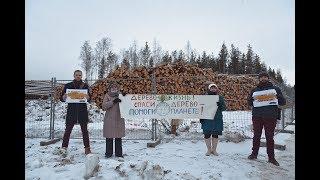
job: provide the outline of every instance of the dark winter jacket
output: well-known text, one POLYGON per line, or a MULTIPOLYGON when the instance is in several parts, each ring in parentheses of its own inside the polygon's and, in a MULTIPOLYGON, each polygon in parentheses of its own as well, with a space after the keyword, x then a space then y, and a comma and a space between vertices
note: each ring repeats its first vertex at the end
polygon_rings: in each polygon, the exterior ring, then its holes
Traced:
MULTIPOLYGON (((80 124, 84 123, 88 123, 88 115, 87 104, 85 103, 68 103, 66 119, 66 123, 80 123, 80 124)), ((62 97, 66 92, 66 89, 88 89, 88 94, 90 98, 86 101, 90 102, 91 98, 89 91, 89 86, 85 83, 82 81, 78 82, 74 80, 72 82, 65 84, 64 88, 60 97, 61 102, 65 102, 62 97)))
POLYGON ((219 95, 219 104, 215 115, 213 120, 204 119, 200 119, 200 121, 202 126, 200 127, 203 129, 203 133, 206 134, 211 134, 213 133, 218 135, 222 135, 223 127, 223 116, 222 111, 226 110, 226 107, 225 102, 223 96, 219 95))
POLYGON ((277 93, 276 96, 278 100, 278 105, 282 106, 286 104, 286 101, 280 89, 272 84, 271 82, 266 82, 268 83, 260 83, 257 87, 252 90, 248 97, 248 102, 249 106, 252 106, 252 116, 254 117, 258 117, 275 119, 279 118, 279 109, 277 105, 271 105, 259 107, 253 107, 253 102, 254 100, 252 96, 254 92, 262 91, 264 90, 275 89, 276 93, 277 93))

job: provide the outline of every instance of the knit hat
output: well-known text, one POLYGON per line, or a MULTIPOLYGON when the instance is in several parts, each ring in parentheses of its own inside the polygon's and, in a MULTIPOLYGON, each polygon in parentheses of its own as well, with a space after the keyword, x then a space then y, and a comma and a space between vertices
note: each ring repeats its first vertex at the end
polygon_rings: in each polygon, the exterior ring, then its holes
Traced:
POLYGON ((208 85, 208 88, 209 90, 212 86, 216 86, 214 87, 218 88, 216 84, 212 83, 208 85))

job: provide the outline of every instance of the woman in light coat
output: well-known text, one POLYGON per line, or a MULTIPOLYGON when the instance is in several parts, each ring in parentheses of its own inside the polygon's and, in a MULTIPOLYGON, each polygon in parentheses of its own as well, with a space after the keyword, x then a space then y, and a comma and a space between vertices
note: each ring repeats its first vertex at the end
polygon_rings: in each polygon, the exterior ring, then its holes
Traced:
POLYGON ((123 157, 122 148, 122 140, 121 138, 125 136, 125 123, 123 118, 121 118, 119 104, 121 101, 119 98, 119 89, 117 84, 114 83, 109 86, 108 91, 105 95, 102 105, 102 109, 106 111, 104 118, 103 131, 103 135, 106 139, 106 151, 105 156, 108 158, 112 156, 113 154, 113 140, 115 137, 115 156, 118 157, 123 157))

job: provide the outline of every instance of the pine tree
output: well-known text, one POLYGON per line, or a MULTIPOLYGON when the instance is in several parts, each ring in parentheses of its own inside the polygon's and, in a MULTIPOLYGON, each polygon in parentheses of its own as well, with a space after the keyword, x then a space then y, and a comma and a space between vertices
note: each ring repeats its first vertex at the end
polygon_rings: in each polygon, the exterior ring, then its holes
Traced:
POLYGON ((261 64, 261 71, 263 71, 267 72, 267 67, 265 63, 263 61, 261 64))
POLYGON ((209 60, 207 59, 209 59, 205 51, 203 51, 201 58, 202 69, 203 68, 208 68, 209 64, 209 60))
POLYGON ((168 64, 172 62, 172 59, 168 51, 167 50, 165 54, 162 58, 162 63, 168 64))
POLYGON ((227 48, 224 42, 223 44, 218 57, 218 71, 222 73, 226 73, 227 72, 226 70, 228 54, 227 48))
POLYGON ((253 51, 251 46, 249 43, 248 48, 248 50, 246 55, 245 64, 245 74, 252 74, 253 72, 253 51))
POLYGON ((228 72, 231 74, 239 74, 240 59, 239 55, 240 57, 240 53, 237 47, 237 50, 232 43, 231 47, 230 58, 230 62, 228 66, 228 72))
POLYGON ((190 57, 190 62, 189 60, 190 64, 196 64, 196 56, 194 52, 195 51, 192 51, 190 57))
POLYGON ((277 69, 275 77, 276 75, 276 78, 275 78, 279 83, 283 84, 284 82, 284 81, 282 77, 280 69, 277 69))
POLYGON ((184 62, 185 62, 185 56, 182 50, 180 50, 179 53, 177 61, 184 62))
POLYGON ((203 68, 202 59, 199 54, 196 60, 196 64, 197 64, 199 68, 203 68))
POLYGON ((178 55, 177 50, 174 50, 171 55, 173 63, 174 61, 175 63, 178 59, 178 55))
POLYGON ((246 63, 245 65, 246 61, 245 63, 246 59, 246 57, 244 53, 242 53, 239 64, 240 64, 238 72, 240 74, 245 74, 245 73, 246 63))
POLYGON ((260 61, 260 58, 256 53, 254 57, 253 60, 254 58, 253 63, 253 73, 258 74, 262 71, 262 65, 260 61))
POLYGON ((126 58, 124 59, 123 60, 121 66, 124 66, 128 69, 130 69, 130 64, 128 59, 126 58))
POLYGON ((151 54, 150 49, 147 42, 146 41, 145 46, 141 51, 141 57, 142 65, 146 67, 147 67, 149 63, 149 59, 151 54))
POLYGON ((154 67, 154 57, 152 55, 149 59, 149 67, 154 67))

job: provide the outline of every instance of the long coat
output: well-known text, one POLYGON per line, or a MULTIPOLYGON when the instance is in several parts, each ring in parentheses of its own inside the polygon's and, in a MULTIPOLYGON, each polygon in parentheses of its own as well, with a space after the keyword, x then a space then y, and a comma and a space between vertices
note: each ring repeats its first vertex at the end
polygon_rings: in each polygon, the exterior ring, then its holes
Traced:
POLYGON ((123 118, 121 118, 120 112, 119 103, 113 103, 113 100, 117 97, 112 97, 107 94, 109 93, 106 93, 102 105, 102 109, 106 111, 105 114, 104 118, 103 131, 103 137, 108 138, 120 138, 125 136, 125 123, 123 118))
MULTIPOLYGON (((68 103, 67 107, 66 124, 73 123, 73 124, 78 123, 82 124, 83 123, 88 123, 89 120, 88 115, 87 104, 85 103, 68 103)), ((65 84, 64 88, 60 97, 60 99, 63 103, 64 102, 66 101, 61 97, 66 93, 66 89, 87 89, 89 97, 90 97, 90 94, 88 85, 82 81, 79 87, 76 86, 75 81, 72 81, 72 82, 65 84)), ((90 98, 86 101, 90 102, 90 98)))
POLYGON ((205 134, 209 134, 214 133, 212 134, 222 135, 223 127, 223 116, 222 111, 226 110, 226 107, 225 102, 223 96, 219 95, 219 102, 221 105, 222 106, 218 106, 216 113, 213 120, 203 119, 201 119, 201 123, 204 135, 205 134))

